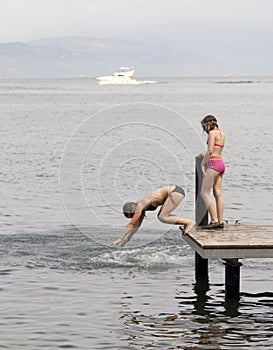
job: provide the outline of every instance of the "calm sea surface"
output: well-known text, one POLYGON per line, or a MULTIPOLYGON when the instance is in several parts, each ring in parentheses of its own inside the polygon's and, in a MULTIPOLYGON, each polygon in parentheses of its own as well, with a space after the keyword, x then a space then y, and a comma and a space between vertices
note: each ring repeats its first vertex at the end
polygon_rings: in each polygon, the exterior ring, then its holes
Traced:
POLYGON ((0 349, 137 349, 222 349, 273 349, 273 290, 272 259, 244 260, 241 270, 241 297, 239 303, 225 303, 224 298, 224 266, 221 260, 210 260, 210 284, 204 288, 195 285, 194 272, 194 253, 181 238, 177 228, 164 225, 157 220, 155 212, 148 214, 143 226, 126 248, 113 248, 108 245, 120 234, 127 221, 121 216, 123 202, 136 199, 157 187, 167 184, 179 184, 185 188, 187 195, 176 214, 194 219, 194 158, 206 148, 206 136, 201 131, 200 120, 207 114, 215 114, 227 138, 223 156, 227 167, 222 190, 225 204, 225 219, 232 223, 239 219, 241 223, 272 225, 273 201, 272 171, 273 167, 273 77, 220 78, 158 78, 159 84, 132 86, 99 86, 94 79, 0 80, 1 126, 0 282, 0 349))

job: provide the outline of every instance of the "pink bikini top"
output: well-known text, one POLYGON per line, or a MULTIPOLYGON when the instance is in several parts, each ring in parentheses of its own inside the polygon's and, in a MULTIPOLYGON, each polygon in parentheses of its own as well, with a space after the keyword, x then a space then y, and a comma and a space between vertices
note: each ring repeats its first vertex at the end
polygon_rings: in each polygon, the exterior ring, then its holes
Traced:
POLYGON ((215 143, 214 146, 222 147, 223 149, 224 145, 222 145, 215 143))

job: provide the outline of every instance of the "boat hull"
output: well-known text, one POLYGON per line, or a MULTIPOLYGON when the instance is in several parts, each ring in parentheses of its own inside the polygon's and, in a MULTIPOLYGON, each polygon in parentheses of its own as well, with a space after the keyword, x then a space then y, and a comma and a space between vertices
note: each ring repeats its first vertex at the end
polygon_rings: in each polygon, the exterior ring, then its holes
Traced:
POLYGON ((153 84, 157 82, 153 81, 143 80, 144 81, 134 79, 126 80, 111 80, 99 79, 97 78, 99 85, 134 85, 149 84, 153 84))

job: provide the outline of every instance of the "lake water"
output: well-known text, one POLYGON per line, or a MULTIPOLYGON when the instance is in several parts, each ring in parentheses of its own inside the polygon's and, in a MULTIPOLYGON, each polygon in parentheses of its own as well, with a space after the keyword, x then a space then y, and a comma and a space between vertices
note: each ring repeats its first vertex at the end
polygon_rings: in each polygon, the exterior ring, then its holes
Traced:
POLYGON ((206 135, 201 131, 200 120, 207 114, 215 114, 227 138, 223 156, 227 167, 222 190, 225 204, 225 219, 232 223, 236 220, 249 224, 272 224, 273 198, 272 178, 273 78, 268 77, 220 78, 158 78, 159 84, 132 86, 99 86, 94 79, 0 80, 1 122, 1 245, 0 293, 1 297, 0 348, 7 349, 75 348, 81 349, 273 349, 273 291, 272 259, 244 260, 241 270, 241 297, 238 303, 225 303, 224 298, 224 266, 221 260, 210 260, 210 283, 202 289, 194 283, 194 253, 181 238, 177 228, 165 225, 157 221, 155 213, 149 213, 142 227, 126 248, 112 248, 108 245, 119 235, 127 221, 121 214, 122 204, 128 200, 135 200, 152 189, 167 184, 180 184, 188 194, 176 213, 194 219, 194 157, 206 149, 206 135))

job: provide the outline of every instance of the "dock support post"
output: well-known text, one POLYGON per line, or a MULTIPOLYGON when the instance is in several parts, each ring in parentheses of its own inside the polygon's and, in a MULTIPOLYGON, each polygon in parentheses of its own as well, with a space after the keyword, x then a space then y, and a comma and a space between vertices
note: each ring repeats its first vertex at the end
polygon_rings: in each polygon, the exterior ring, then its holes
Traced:
MULTIPOLYGON (((201 196, 201 191, 203 179, 203 173, 201 167, 201 165, 203 158, 202 154, 195 157, 195 215, 195 219, 197 226, 202 225, 208 225, 208 211, 206 206, 201 196)), ((197 284, 201 285, 205 284, 206 286, 208 283, 208 259, 202 258, 196 251, 195 256, 195 276, 197 284)))
POLYGON ((206 259, 202 258, 196 251, 195 256, 195 276, 196 282, 204 282, 208 283, 208 259, 206 259))
POLYGON ((197 226, 203 225, 207 225, 208 223, 208 211, 206 206, 201 196, 201 191, 203 179, 203 173, 201 167, 201 165, 203 158, 202 154, 195 157, 195 170, 196 174, 195 179, 195 219, 197 226))
POLYGON ((209 285, 208 270, 208 259, 205 259, 201 257, 198 253, 195 253, 195 280, 196 282, 194 288, 197 297, 196 301, 195 306, 197 310, 200 310, 200 312, 203 312, 204 306, 208 298, 207 293, 210 289, 209 285))
POLYGON ((225 259, 225 297, 226 301, 237 300, 239 300, 240 296, 240 267, 242 264, 237 260, 239 259, 225 259))

